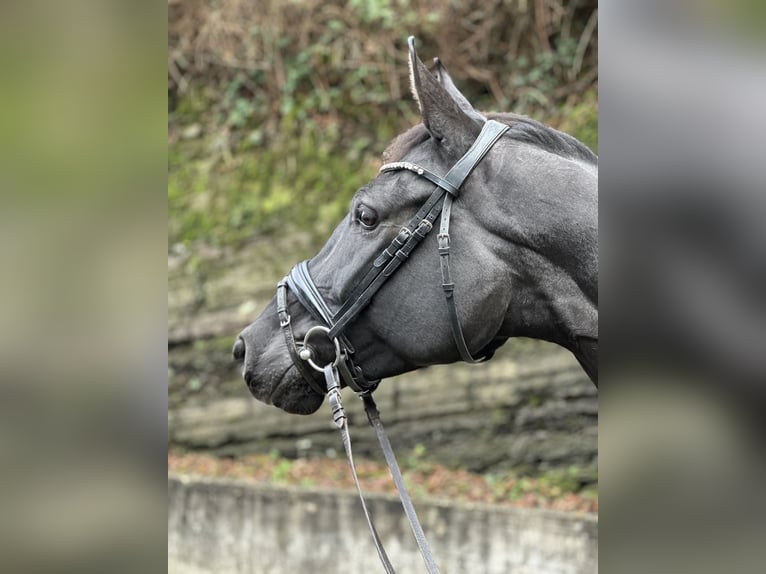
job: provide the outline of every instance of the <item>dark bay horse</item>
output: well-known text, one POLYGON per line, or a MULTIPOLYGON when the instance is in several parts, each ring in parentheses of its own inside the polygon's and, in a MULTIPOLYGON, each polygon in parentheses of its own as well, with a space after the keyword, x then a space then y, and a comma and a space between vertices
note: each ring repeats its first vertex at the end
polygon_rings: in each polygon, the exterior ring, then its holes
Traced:
MULTIPOLYGON (((448 214, 451 281, 456 318, 452 321, 443 290, 442 239, 431 232, 343 328, 344 353, 353 354, 354 368, 368 380, 375 381, 430 365, 451 363, 464 358, 453 334, 455 320, 461 327, 467 352, 476 357, 488 357, 511 337, 523 336, 549 341, 570 349, 595 384, 597 380, 598 321, 597 298, 598 262, 598 171, 596 155, 577 139, 522 116, 511 114, 481 114, 462 96, 438 59, 433 73, 420 61, 411 42, 409 60, 412 91, 423 121, 395 139, 385 152, 382 173, 356 192, 348 212, 322 249, 301 269, 309 284, 298 290, 300 274, 291 271, 291 282, 281 284, 281 303, 275 296, 258 319, 241 332, 234 346, 234 357, 243 363, 243 376, 254 397, 292 413, 307 414, 316 411, 324 399, 322 373, 305 369, 299 358, 307 331, 318 324, 316 307, 324 304, 330 316, 359 294, 359 286, 404 229, 439 190, 421 173, 437 174, 452 211, 448 214), (456 190, 443 180, 484 135, 487 124, 502 124, 502 131, 456 190), (305 293, 314 290, 320 303, 312 305, 305 293)), ((316 341, 307 356, 333 358, 331 341, 316 341)), ((323 322, 332 327, 332 316, 323 322)))

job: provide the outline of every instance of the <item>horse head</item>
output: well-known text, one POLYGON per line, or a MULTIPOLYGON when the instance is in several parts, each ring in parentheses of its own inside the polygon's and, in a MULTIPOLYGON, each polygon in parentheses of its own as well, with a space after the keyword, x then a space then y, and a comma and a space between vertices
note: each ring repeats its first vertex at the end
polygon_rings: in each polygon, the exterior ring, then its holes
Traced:
MULTIPOLYGON (((515 114, 480 114, 462 95, 438 59, 433 74, 418 57, 411 39, 409 49, 410 84, 423 121, 395 139, 385 152, 382 172, 355 193, 349 211, 320 251, 301 268, 320 302, 315 304, 298 287, 300 272, 281 284, 281 303, 276 296, 253 323, 241 332, 234 346, 234 357, 243 362, 243 376, 254 397, 293 413, 313 413, 323 401, 323 374, 302 368, 284 335, 287 322, 297 350, 308 331, 319 323, 315 307, 324 305, 329 314, 340 313, 361 297, 361 288, 378 266, 383 268, 397 257, 402 260, 343 328, 344 352, 353 354, 354 367, 363 380, 375 381, 430 365, 451 363, 465 357, 456 342, 455 321, 458 325, 470 355, 487 358, 510 337, 523 336, 552 341, 572 351, 592 379, 596 382, 598 241, 597 157, 577 139, 515 114), (504 128, 455 191, 446 182, 440 201, 450 202, 448 259, 455 318, 445 303, 443 256, 445 242, 430 226, 414 227, 424 208, 440 190, 422 171, 442 179, 474 148, 490 119, 504 128), (395 250, 414 234, 423 232, 421 244, 402 256, 395 250)), ((333 360, 336 352, 330 339, 313 336, 310 350, 302 351, 321 362, 333 360)))

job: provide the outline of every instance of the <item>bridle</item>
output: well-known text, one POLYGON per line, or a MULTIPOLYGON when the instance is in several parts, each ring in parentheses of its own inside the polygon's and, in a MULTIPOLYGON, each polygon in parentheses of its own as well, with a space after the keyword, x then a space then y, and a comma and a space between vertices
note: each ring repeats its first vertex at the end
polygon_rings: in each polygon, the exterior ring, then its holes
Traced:
POLYGON ((436 186, 429 197, 410 221, 375 259, 368 271, 338 310, 333 312, 316 286, 310 274, 307 260, 297 264, 277 286, 277 311, 281 330, 293 363, 313 390, 320 394, 327 393, 335 423, 340 429, 354 479, 377 551, 387 573, 393 574, 394 570, 386 554, 367 509, 356 474, 347 423, 339 392, 341 380, 362 398, 368 418, 376 432, 407 515, 429 572, 434 574, 439 572, 415 512, 372 396, 381 380, 369 380, 354 359, 355 350, 344 331, 371 301, 373 297, 433 228, 440 213, 441 219, 437 238, 443 289, 449 314, 452 333, 461 359, 473 363, 488 359, 492 351, 477 360, 472 356, 467 346, 457 313, 450 267, 450 239, 449 230, 452 206, 465 180, 509 127, 494 120, 488 120, 469 149, 443 177, 419 165, 408 162, 396 162, 382 165, 380 173, 406 170, 426 179, 436 186), (320 324, 308 330, 301 344, 296 342, 288 309, 287 289, 294 293, 300 303, 320 324), (316 365, 309 340, 322 333, 334 344, 335 356, 333 361, 323 366, 316 365), (326 384, 325 390, 316 382, 312 370, 323 372, 326 384))
POLYGON ((352 457, 346 417, 340 399, 339 389, 341 380, 363 399, 368 417, 378 437, 429 572, 439 573, 407 492, 372 396, 381 380, 368 380, 362 369, 354 360, 355 350, 345 333, 347 327, 371 301, 373 297, 433 228, 437 217, 442 214, 437 238, 442 281, 452 332, 459 354, 464 361, 474 363, 489 359, 491 350, 478 359, 474 358, 468 349, 458 317, 450 268, 450 237, 449 230, 452 206, 465 180, 509 127, 495 120, 488 120, 469 149, 443 177, 419 165, 408 162, 396 162, 382 165, 380 173, 406 170, 426 179, 436 186, 429 197, 410 221, 375 259, 370 268, 338 310, 332 311, 312 279, 307 260, 297 264, 277 286, 277 311, 281 330, 293 363, 313 390, 320 394, 327 393, 334 420, 341 431, 354 478, 378 553, 387 572, 394 572, 369 516, 356 475, 352 457), (309 329, 301 343, 296 342, 288 309, 287 294, 288 289, 294 293, 300 303, 320 324, 309 329), (331 363, 321 366, 314 363, 314 350, 309 344, 310 338, 325 335, 333 344, 336 356, 331 363), (324 373, 326 389, 316 383, 313 370, 324 373))
MULTIPOLYGON (((408 162, 398 162, 382 165, 380 173, 407 170, 432 182, 436 186, 430 196, 407 225, 402 227, 395 238, 374 260, 371 267, 338 310, 333 312, 317 288, 309 272, 308 261, 298 263, 277 286, 277 308, 280 324, 293 362, 310 385, 321 394, 325 392, 315 381, 307 362, 301 355, 292 332, 291 321, 287 305, 287 288, 294 293, 303 307, 322 325, 328 328, 327 336, 330 340, 339 342, 341 356, 337 366, 343 381, 357 393, 373 392, 380 381, 367 379, 362 370, 353 360, 355 349, 343 332, 370 302, 375 294, 409 256, 433 228, 436 219, 441 212, 441 220, 437 237, 443 287, 453 336, 462 359, 467 362, 478 362, 487 358, 475 359, 469 352, 457 314, 450 268, 450 241, 449 228, 453 201, 458 197, 464 181, 509 127, 494 120, 488 120, 471 147, 443 178, 424 167, 408 162)), ((303 349, 307 349, 305 337, 303 349)))

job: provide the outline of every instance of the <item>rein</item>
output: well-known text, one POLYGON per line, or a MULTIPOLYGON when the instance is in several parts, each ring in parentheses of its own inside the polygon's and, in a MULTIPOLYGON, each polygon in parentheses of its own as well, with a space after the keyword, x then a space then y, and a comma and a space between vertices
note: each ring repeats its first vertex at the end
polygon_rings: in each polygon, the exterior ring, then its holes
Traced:
POLYGON ((375 294, 434 227, 437 217, 442 214, 437 238, 442 281, 453 337, 460 355, 465 362, 475 363, 490 359, 492 351, 477 360, 472 356, 467 346, 458 317, 450 268, 450 238, 449 229, 452 206, 465 180, 509 127, 494 120, 487 120, 470 148, 443 177, 421 166, 408 162, 389 163, 380 168, 380 173, 407 170, 434 183, 436 187, 416 214, 374 261, 371 267, 338 310, 332 311, 317 288, 309 272, 308 260, 297 264, 277 286, 277 311, 282 332, 293 363, 311 388, 319 394, 327 394, 335 425, 339 428, 354 480, 377 552, 387 574, 395 574, 367 508, 356 473, 353 457, 347 419, 340 397, 341 380, 359 395, 363 402, 369 422, 375 431, 429 574, 439 574, 438 569, 412 503, 372 395, 381 380, 368 380, 353 358, 355 349, 344 333, 346 328, 370 302, 375 294), (308 330, 300 344, 294 337, 287 302, 287 289, 294 293, 300 303, 319 324, 308 330), (309 344, 310 339, 321 334, 331 341, 335 350, 335 359, 322 367, 314 362, 314 350, 309 344), (323 373, 326 389, 318 383, 312 370, 323 373))

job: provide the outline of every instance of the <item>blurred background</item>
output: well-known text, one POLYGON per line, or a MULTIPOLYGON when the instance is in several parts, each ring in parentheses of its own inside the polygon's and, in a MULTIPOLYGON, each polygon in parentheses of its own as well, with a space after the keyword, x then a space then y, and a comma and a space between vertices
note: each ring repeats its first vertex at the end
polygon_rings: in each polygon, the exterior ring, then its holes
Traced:
MULTIPOLYGON (((406 37, 414 34, 424 62, 438 55, 477 109, 522 112, 580 137, 588 145, 597 149, 597 2, 582 0, 505 1, 481 2, 354 0, 348 2, 290 1, 286 2, 223 0, 219 2, 169 1, 168 94, 169 116, 169 239, 171 254, 180 256, 195 246, 238 248, 258 237, 286 235, 284 226, 323 238, 344 214, 354 190, 374 175, 382 150, 394 136, 419 121, 410 93, 406 61, 406 37)), ((292 252, 280 255, 291 261, 292 252)))

